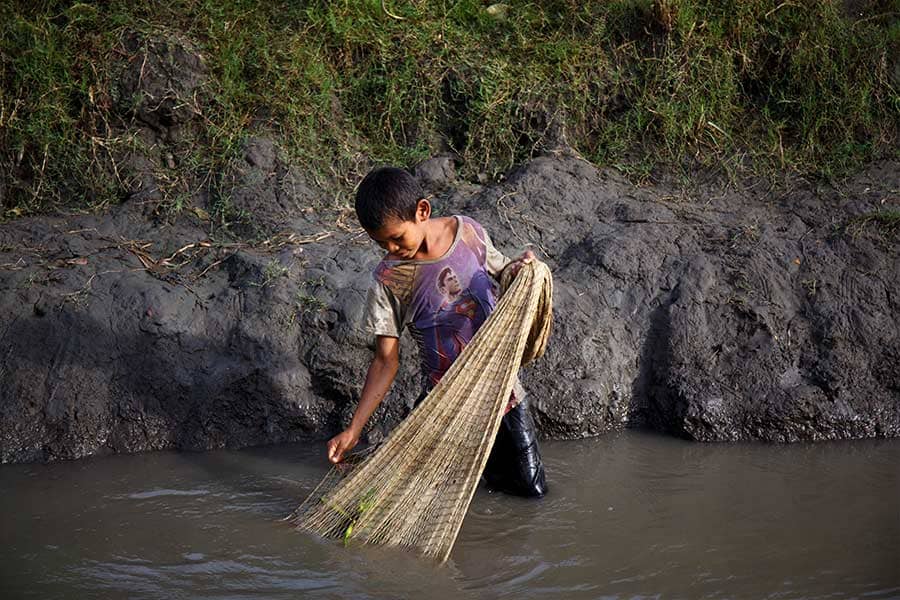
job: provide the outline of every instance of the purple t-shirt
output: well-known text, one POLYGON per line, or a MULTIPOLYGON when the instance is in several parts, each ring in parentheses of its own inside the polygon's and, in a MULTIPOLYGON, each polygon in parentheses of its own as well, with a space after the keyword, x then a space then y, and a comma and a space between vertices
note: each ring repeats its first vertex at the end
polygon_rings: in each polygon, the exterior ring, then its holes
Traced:
POLYGON ((374 271, 375 285, 369 290, 364 325, 367 330, 376 335, 398 337, 404 326, 408 327, 419 348, 421 368, 428 390, 438 382, 494 308, 497 296, 496 278, 509 260, 495 249, 481 225, 467 217, 457 216, 457 234, 449 250, 441 258, 426 260, 382 260, 374 271))

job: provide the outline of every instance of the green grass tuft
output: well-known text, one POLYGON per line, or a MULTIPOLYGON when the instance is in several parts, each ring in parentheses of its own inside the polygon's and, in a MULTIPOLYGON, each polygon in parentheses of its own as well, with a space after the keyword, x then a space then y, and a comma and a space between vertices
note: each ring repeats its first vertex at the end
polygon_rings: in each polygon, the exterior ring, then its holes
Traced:
POLYGON ((850 230, 855 235, 866 229, 873 229, 886 237, 895 236, 900 233, 900 208, 886 208, 856 217, 850 221, 850 230))

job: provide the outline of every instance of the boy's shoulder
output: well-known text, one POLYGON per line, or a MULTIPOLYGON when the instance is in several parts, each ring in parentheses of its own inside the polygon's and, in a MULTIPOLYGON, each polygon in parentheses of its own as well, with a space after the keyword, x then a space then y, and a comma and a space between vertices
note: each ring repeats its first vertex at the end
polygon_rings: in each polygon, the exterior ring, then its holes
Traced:
POLYGON ((471 227, 472 228, 479 233, 484 233, 484 227, 475 219, 466 215, 459 215, 460 220, 461 219, 463 226, 471 227))
MULTIPOLYGON (((456 220, 464 230, 458 233, 465 233, 467 229, 469 231, 476 231, 482 237, 485 230, 481 223, 472 217, 461 214, 457 214, 453 215, 449 215, 445 217, 437 217, 448 220, 456 220)), ((457 237, 461 237, 458 234, 457 237)))
POLYGON ((406 262, 399 262, 382 259, 374 269, 372 274, 374 281, 386 287, 401 303, 408 303, 412 295, 417 267, 416 263, 406 262))
POLYGON ((464 242, 469 243, 475 239, 482 245, 486 242, 487 236, 485 228, 478 221, 471 217, 463 215, 459 215, 461 230, 458 237, 464 242))

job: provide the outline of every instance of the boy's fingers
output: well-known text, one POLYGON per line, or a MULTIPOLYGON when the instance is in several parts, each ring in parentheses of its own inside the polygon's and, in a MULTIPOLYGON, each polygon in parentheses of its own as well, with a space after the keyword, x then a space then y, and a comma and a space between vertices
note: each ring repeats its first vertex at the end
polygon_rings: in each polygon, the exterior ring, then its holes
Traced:
POLYGON ((339 462, 339 445, 337 441, 331 440, 328 444, 328 457, 331 462, 339 462))

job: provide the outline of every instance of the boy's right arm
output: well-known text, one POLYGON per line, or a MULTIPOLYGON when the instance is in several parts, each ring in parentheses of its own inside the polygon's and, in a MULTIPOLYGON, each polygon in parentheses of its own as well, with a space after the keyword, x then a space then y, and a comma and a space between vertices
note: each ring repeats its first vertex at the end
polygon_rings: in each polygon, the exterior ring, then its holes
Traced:
POLYGON ((364 426, 387 393, 396 375, 399 364, 399 338, 388 336, 377 336, 376 341, 375 355, 369 367, 358 405, 348 428, 327 442, 328 457, 331 462, 338 463, 343 459, 344 454, 353 448, 358 442, 364 426))

